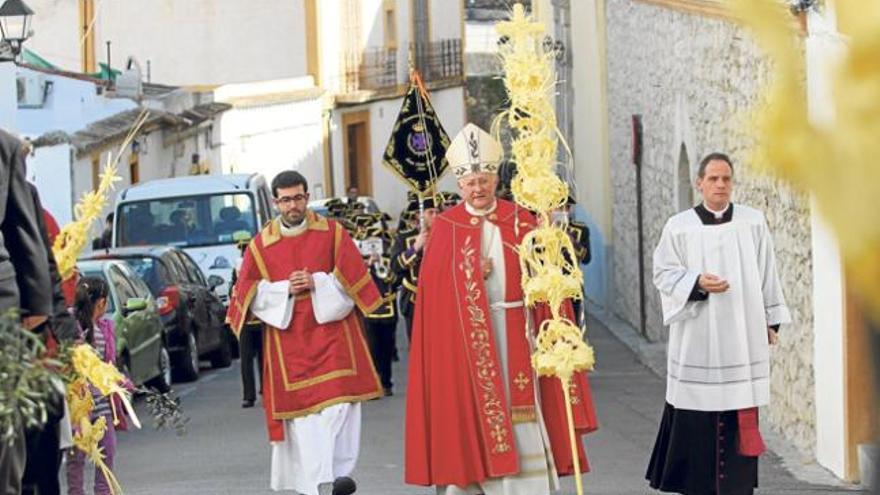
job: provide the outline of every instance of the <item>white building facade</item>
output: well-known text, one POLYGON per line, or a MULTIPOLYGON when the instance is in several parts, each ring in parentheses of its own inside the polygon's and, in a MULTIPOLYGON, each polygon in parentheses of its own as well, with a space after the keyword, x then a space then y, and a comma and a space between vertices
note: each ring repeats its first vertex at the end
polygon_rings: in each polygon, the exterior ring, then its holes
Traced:
MULTIPOLYGON (((155 179, 220 171, 218 152, 211 145, 215 131, 219 134, 219 126, 213 118, 227 109, 228 105, 200 102, 206 96, 167 86, 147 85, 143 94, 138 98, 119 97, 105 81, 73 73, 22 65, 17 67, 14 76, 18 89, 14 113, 17 124, 17 134, 33 142, 33 150, 28 162, 28 178, 38 187, 44 207, 63 225, 73 220, 75 204, 83 195, 97 186, 100 174, 109 163, 111 154, 119 156, 117 172, 121 179, 117 187, 155 179), (129 146, 122 148, 122 143, 138 118, 144 111, 147 116, 146 122, 129 146), (37 92, 37 96, 29 95, 29 91, 37 92)), ((113 196, 104 212, 112 211, 113 196)))
MULTIPOLYGON (((410 68, 418 69, 425 83, 434 108, 451 139, 463 127, 465 119, 464 80, 464 23, 462 3, 436 0, 347 0, 340 2, 316 2, 320 44, 317 48, 320 72, 316 75, 323 88, 334 94, 332 107, 324 107, 329 143, 325 148, 325 190, 339 196, 350 186, 356 186, 362 195, 373 196, 381 209, 395 215, 406 206, 406 185, 382 165, 382 158, 402 103, 402 97, 408 88, 410 68)), ((440 189, 455 189, 455 180, 449 174, 440 181, 440 189)))
POLYGON ((9 62, 0 62, 0 127, 10 132, 15 132, 17 128, 17 115, 16 111, 17 106, 16 93, 15 65, 9 62))
MULTIPOLYGON (((310 180, 314 199, 343 194, 348 186, 356 186, 365 195, 373 195, 382 209, 396 215, 405 204, 406 187, 383 168, 381 158, 408 83, 410 67, 420 69, 447 132, 453 136, 464 124, 463 60, 463 4, 434 0, 264 0, 257 2, 222 0, 110 2, 98 0, 32 0, 29 4, 36 12, 34 26, 36 33, 28 47, 54 63, 85 72, 95 71, 105 61, 108 41, 114 68, 131 56, 138 60, 149 78, 199 91, 214 91, 214 100, 233 106, 221 118, 223 132, 214 134, 211 146, 220 150, 220 172, 260 172, 269 180, 284 169, 298 170, 310 180)), ((446 188, 455 185, 447 178, 446 188)))

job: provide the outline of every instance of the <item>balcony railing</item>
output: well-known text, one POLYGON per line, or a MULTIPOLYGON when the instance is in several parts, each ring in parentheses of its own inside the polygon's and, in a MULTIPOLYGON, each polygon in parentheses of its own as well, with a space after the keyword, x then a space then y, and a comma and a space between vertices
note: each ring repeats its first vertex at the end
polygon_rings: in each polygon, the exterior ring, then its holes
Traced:
MULTIPOLYGON (((407 79, 398 73, 398 50, 390 48, 370 48, 363 51, 346 53, 343 57, 340 90, 343 99, 353 99, 359 101, 364 98, 376 97, 376 93, 385 95, 407 85, 407 79)), ((409 61, 413 68, 419 70, 423 81, 428 84, 435 83, 452 83, 461 80, 464 74, 461 39, 446 39, 434 42, 412 43, 409 48, 409 61)))
POLYGON ((433 42, 418 42, 410 44, 410 52, 413 65, 421 74, 424 81, 428 83, 433 82, 460 79, 463 75, 462 48, 460 39, 445 39, 433 42))
POLYGON ((342 92, 347 93, 353 93, 359 91, 373 91, 396 87, 398 83, 397 58, 397 50, 389 48, 372 48, 359 53, 349 53, 344 56, 343 69, 342 92))

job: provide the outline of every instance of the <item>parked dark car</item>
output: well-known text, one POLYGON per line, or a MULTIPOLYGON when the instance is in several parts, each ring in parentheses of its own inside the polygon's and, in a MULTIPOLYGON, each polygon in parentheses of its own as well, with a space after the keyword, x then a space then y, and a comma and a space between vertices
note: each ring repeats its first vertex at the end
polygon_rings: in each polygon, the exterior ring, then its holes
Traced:
POLYGON ((117 366, 125 372, 136 385, 146 384, 164 392, 170 390, 171 380, 171 366, 165 329, 157 310, 155 299, 146 285, 125 262, 114 260, 80 260, 78 267, 83 276, 101 278, 105 280, 109 287, 109 293, 106 318, 114 322, 117 348, 117 366))
POLYGON ((233 356, 234 338, 225 323, 225 308, 213 289, 224 282, 214 275, 208 283, 196 263, 183 250, 170 246, 139 246, 113 249, 91 255, 93 259, 115 259, 125 261, 146 284, 154 296, 159 315, 166 327, 168 336, 168 348, 171 353, 173 373, 178 381, 192 381, 198 378, 200 357, 210 359, 211 365, 216 368, 229 367, 233 356))

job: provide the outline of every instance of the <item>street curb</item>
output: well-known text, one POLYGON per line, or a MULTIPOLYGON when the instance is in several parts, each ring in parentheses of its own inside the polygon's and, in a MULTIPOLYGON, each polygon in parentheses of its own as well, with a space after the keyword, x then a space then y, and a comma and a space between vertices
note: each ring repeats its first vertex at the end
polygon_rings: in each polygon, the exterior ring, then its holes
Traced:
MULTIPOLYGON (((785 469, 799 481, 817 485, 824 485, 854 491, 864 491, 865 487, 848 483, 838 478, 832 473, 820 465, 812 457, 807 457, 791 443, 774 430, 769 428, 761 432, 768 448, 780 458, 785 469)), ((666 374, 666 343, 651 343, 646 340, 631 325, 587 300, 585 308, 589 317, 593 318, 606 328, 618 340, 631 350, 639 361, 659 377, 664 378, 666 374)), ((597 356, 597 363, 601 368, 601 356, 597 356)), ((586 336, 589 341, 589 327, 586 336)))

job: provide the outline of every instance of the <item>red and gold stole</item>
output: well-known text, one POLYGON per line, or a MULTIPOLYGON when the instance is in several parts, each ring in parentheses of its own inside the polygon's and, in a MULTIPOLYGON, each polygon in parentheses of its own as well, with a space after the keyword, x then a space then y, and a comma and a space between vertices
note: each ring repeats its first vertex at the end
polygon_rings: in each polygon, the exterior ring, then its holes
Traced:
POLYGON ((526 337, 526 309, 522 305, 523 297, 519 262, 516 246, 532 225, 519 219, 512 204, 499 201, 496 211, 484 217, 471 216, 462 208, 448 217, 454 223, 453 278, 461 319, 460 329, 466 350, 474 394, 481 422, 480 432, 488 451, 484 453, 492 475, 518 471, 518 459, 513 431, 513 423, 536 421, 534 385, 529 343, 526 337), (506 283, 505 292, 508 375, 503 376, 490 318, 490 310, 480 266, 482 221, 490 221, 498 226, 503 244, 505 277, 506 283), (509 398, 505 395, 504 379, 508 380, 509 398))

